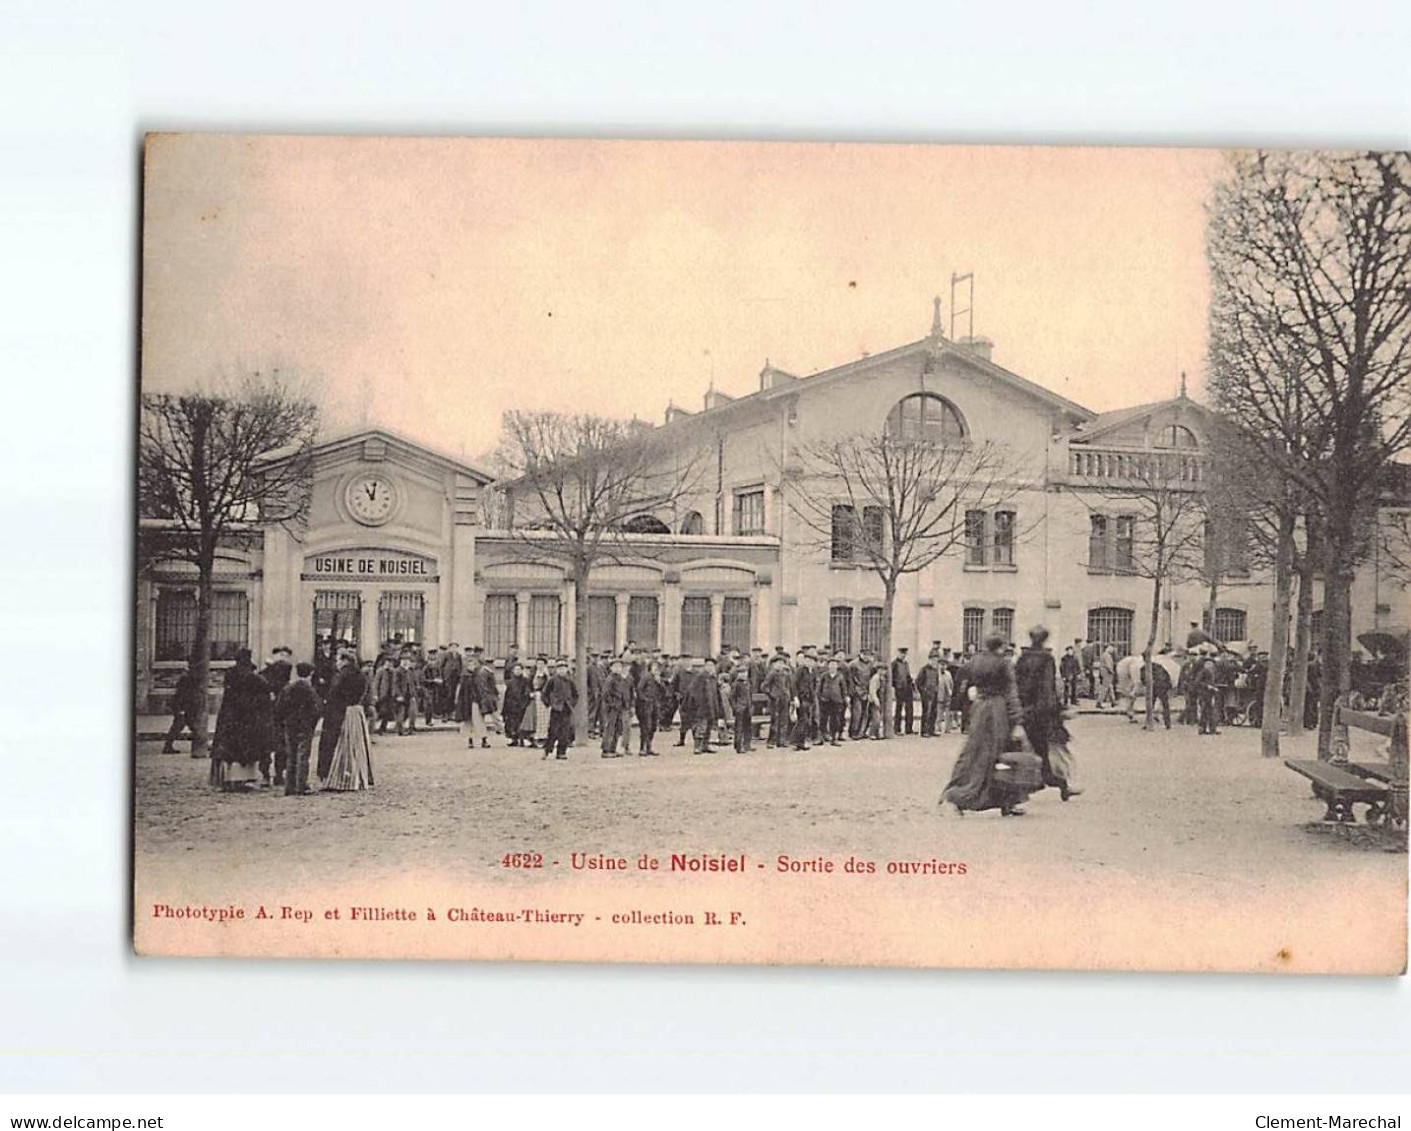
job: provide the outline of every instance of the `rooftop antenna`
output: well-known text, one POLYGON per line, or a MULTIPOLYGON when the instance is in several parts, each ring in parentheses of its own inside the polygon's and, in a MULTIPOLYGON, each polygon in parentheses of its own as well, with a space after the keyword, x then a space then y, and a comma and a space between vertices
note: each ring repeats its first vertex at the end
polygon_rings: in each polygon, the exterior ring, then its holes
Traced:
POLYGON ((960 315, 966 315, 968 319, 966 336, 973 338, 974 334, 973 306, 974 302, 974 271, 961 274, 952 272, 950 286, 950 304, 951 308, 950 323, 950 337, 954 341, 957 321, 960 315), (968 283, 967 306, 963 309, 957 309, 956 295, 959 284, 968 283))
POLYGON ((1179 397, 1182 399, 1187 399, 1187 380, 1186 373, 1183 369, 1180 374, 1180 378, 1179 397))

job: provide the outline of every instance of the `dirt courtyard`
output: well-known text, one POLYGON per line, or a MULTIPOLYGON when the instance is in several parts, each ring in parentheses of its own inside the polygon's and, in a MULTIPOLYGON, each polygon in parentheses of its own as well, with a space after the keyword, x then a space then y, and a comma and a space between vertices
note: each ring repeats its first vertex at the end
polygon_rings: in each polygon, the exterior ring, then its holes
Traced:
MULTIPOLYGON (((345 888, 352 874, 371 891, 394 892, 411 877, 452 877, 480 893, 565 892, 603 878, 572 866, 575 853, 633 860, 642 855, 741 856, 764 878, 782 875, 779 859, 832 861, 836 886, 848 858, 874 862, 876 898, 911 899, 883 874, 896 862, 965 861, 972 878, 964 895, 947 896, 952 911, 1003 904, 1007 914, 1029 908, 1030 918, 1172 911, 1167 922, 1191 927, 1193 900, 1231 915, 1231 931, 1265 907, 1285 925, 1314 917, 1320 924, 1367 922, 1369 905, 1404 938, 1407 858, 1306 829, 1324 813, 1305 781, 1276 760, 1259 758, 1257 731, 1234 727, 1206 739, 1183 726, 1148 734, 1117 716, 1083 716, 1071 723, 1084 794, 1064 804, 1053 789, 1036 794, 1018 819, 990 813, 944 818, 935 803, 963 741, 959 735, 852 743, 802 752, 766 750, 697 756, 661 741, 662 757, 603 760, 594 746, 573 749, 568 762, 544 761, 537 750, 505 747, 470 750, 452 730, 378 739, 373 749, 376 787, 363 793, 286 797, 278 788, 223 795, 207 786, 207 762, 160 753, 160 742, 140 742, 136 760, 136 872, 139 893, 164 892, 210 902, 253 898, 255 890, 332 891, 345 888), (543 854, 543 869, 503 867, 508 854, 543 854), (1327 897, 1339 890, 1359 893, 1351 907, 1327 897)), ((1312 757, 1312 736, 1286 744, 1285 756, 1312 757)), ((1371 758, 1379 747, 1371 740, 1356 752, 1371 758)), ((932 879, 927 898, 946 882, 932 879)))

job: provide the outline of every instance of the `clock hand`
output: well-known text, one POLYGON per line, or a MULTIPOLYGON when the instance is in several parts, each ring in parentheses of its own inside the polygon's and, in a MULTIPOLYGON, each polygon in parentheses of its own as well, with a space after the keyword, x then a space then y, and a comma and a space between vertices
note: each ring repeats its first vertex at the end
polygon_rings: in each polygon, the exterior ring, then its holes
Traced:
POLYGON ((365 484, 365 490, 370 500, 375 502, 377 484, 375 482, 371 483, 365 484))

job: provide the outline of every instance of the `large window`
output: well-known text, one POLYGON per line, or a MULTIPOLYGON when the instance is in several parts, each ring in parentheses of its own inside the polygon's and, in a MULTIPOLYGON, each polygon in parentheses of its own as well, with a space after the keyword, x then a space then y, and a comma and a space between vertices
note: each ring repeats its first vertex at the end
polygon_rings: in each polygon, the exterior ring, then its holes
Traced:
MULTIPOLYGON (((155 629, 156 640, 155 659, 159 661, 189 661, 195 640, 197 603, 194 591, 185 589, 161 589, 158 594, 155 629)), ((239 648, 248 647, 249 633, 248 597, 243 591, 217 590, 212 594, 210 637, 211 660, 231 660, 239 648)))
POLYGON ((490 594, 485 598, 483 637, 483 644, 487 655, 492 659, 505 657, 517 644, 518 601, 514 594, 490 594))
POLYGON ((1118 572, 1131 573, 1134 568, 1135 515, 1118 515, 1115 520, 1115 534, 1112 561, 1113 569, 1118 572))
POLYGON ((886 513, 883 507, 870 505, 863 508, 862 517, 862 540, 864 551, 869 554, 878 556, 882 555, 885 539, 886 513))
POLYGON ((997 510, 993 516, 993 543, 994 553, 993 562, 995 566, 1011 566, 1015 565, 1014 550, 1015 524, 1015 512, 1008 510, 997 510))
POLYGON ((762 488, 738 493, 734 496, 734 531, 737 536, 760 535, 765 533, 764 494, 762 488))
POLYGON ((1000 636, 1008 643, 1013 643, 1014 637, 1014 623, 1015 609, 1007 607, 996 607, 991 614, 991 633, 1000 636))
POLYGON ((723 602, 722 610, 721 643, 723 649, 736 648, 746 653, 752 645, 751 604, 750 599, 746 597, 726 597, 723 602))
POLYGON ((703 657, 711 653, 711 623, 712 611, 710 597, 692 596, 683 598, 681 614, 681 653, 686 656, 703 657))
POLYGON ((1165 427, 1158 436, 1157 447, 1193 450, 1199 447, 1197 440, 1193 432, 1187 427, 1177 424, 1173 424, 1165 427))
POLYGON ((556 595, 533 595, 530 600, 527 641, 529 653, 535 655, 542 654, 555 657, 562 653, 560 630, 560 601, 556 595))
POLYGON ((835 504, 832 508, 831 535, 831 559, 835 562, 850 562, 853 558, 856 522, 856 514, 854 508, 845 504, 835 504))
POLYGON ((1130 654, 1132 645, 1133 612, 1127 609, 1111 607, 1100 607, 1089 610, 1087 639, 1104 646, 1111 643, 1119 657, 1130 654))
POLYGON ((965 532, 966 566, 984 566, 987 562, 987 513, 982 510, 967 510, 965 517, 965 532))
POLYGON ((891 411, 885 423, 890 436, 909 441, 926 441, 940 444, 957 443, 964 439, 965 431, 963 421, 955 407, 938 395, 927 393, 919 393, 904 398, 891 411))
POLYGON ((832 606, 829 612, 829 642, 831 651, 850 653, 852 648, 853 609, 849 606, 832 606))
POLYGON ((963 610, 962 633, 962 649, 980 648, 983 642, 985 611, 980 608, 967 608, 963 610))
POLYGON ((860 650, 876 654, 880 651, 882 642, 883 614, 883 608, 872 606, 861 609, 860 632, 860 650))
POLYGON ((612 596, 589 596, 587 600, 587 648, 594 652, 617 652, 616 632, 616 599, 612 596))
POLYGON ((359 644, 361 624, 361 605, 360 594, 353 590, 321 590, 315 592, 314 613, 314 638, 316 642, 327 640, 350 645, 356 650, 359 644))
POLYGON ((1221 643, 1240 642, 1246 639, 1247 618, 1245 610, 1225 607, 1217 607, 1214 619, 1213 634, 1216 640, 1221 643))
POLYGON ((1090 516, 1090 525, 1088 555, 1088 570, 1093 571, 1106 571, 1109 567, 1107 536, 1109 523, 1107 516, 1095 514, 1090 516))
POLYGON ((424 596, 421 592, 393 591, 381 594, 378 607, 379 637, 380 642, 399 642, 403 644, 424 644, 424 596))
POLYGON ((659 610, 657 597, 652 596, 633 596, 629 598, 627 630, 628 639, 640 647, 647 649, 656 648, 659 644, 659 610))

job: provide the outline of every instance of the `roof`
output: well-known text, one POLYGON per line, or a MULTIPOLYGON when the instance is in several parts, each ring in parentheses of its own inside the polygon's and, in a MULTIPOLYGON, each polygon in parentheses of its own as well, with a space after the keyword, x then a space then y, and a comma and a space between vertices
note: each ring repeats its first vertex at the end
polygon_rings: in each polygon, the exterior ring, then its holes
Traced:
POLYGON ((1070 438, 1076 442, 1087 442, 1171 406, 1178 406, 1205 415, 1211 415, 1211 410, 1184 395, 1098 414, 1075 429, 1070 438))
MULTIPOLYGON (((1097 415, 1093 411, 1011 371, 948 339, 924 338, 884 352, 870 355, 773 388, 768 388, 735 398, 726 403, 692 414, 693 421, 739 410, 745 407, 763 404, 782 398, 794 397, 818 383, 839 380, 912 354, 920 355, 935 348, 939 356, 953 356, 981 372, 1070 415, 1089 421, 1097 415)), ((781 373, 786 372, 773 365, 766 367, 781 373)))
MULTIPOLYGON (((371 438, 381 439, 392 445, 408 448, 450 469, 478 480, 483 484, 491 483, 495 477, 483 469, 466 461, 452 456, 384 427, 362 427, 333 434, 316 442, 311 449, 314 455, 347 447, 371 438)), ((296 449, 291 447, 268 451, 258 458, 262 461, 274 462, 292 455, 296 449)))

